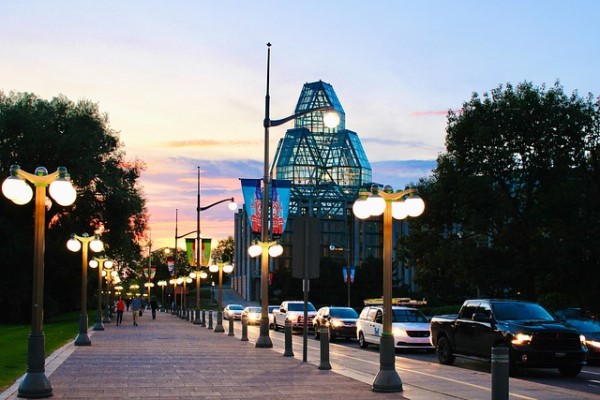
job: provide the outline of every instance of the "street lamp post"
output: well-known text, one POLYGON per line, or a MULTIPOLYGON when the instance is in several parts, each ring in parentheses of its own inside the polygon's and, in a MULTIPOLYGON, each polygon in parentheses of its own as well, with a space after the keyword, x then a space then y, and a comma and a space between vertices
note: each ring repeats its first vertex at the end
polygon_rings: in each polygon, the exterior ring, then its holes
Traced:
POLYGON ((206 279, 208 275, 205 271, 195 272, 197 271, 192 271, 189 275, 190 278, 195 279, 196 283, 196 306, 195 304, 196 311, 194 319, 193 324, 198 325, 202 323, 199 315, 200 303, 200 283, 201 279, 206 279))
POLYGON ((98 296, 97 303, 96 322, 92 329, 95 331, 100 331, 104 330, 104 326, 102 320, 102 274, 103 268, 111 269, 113 265, 112 261, 108 260, 108 258, 100 258, 96 257, 89 262, 89 266, 92 268, 98 268, 98 296))
POLYGON ((213 273, 218 272, 218 280, 219 284, 218 293, 218 301, 217 324, 215 327, 214 332, 224 332, 224 329, 222 325, 222 287, 223 273, 230 274, 233 270, 233 265, 229 264, 214 264, 209 267, 209 271, 213 273))
MULTIPOLYGON (((197 168, 197 205, 196 209, 197 213, 196 218, 196 230, 186 233, 182 235, 178 235, 177 219, 178 215, 178 210, 176 210, 175 242, 175 253, 174 260, 176 263, 177 249, 177 240, 193 233, 196 233, 196 270, 195 274, 196 280, 196 310, 200 310, 200 292, 201 280, 206 273, 200 271, 201 267, 201 249, 202 245, 200 233, 200 213, 224 202, 229 202, 228 207, 232 212, 238 208, 233 197, 223 199, 203 207, 200 204, 201 195, 200 188, 200 165, 197 168)), ((199 316, 199 312, 196 312, 196 319, 194 320, 194 324, 200 324, 199 316)), ((176 267, 174 270, 176 275, 176 267)))
POLYGON ((162 280, 158 282, 157 283, 159 287, 160 285, 162 294, 161 299, 162 308, 164 309, 165 308, 164 297, 165 286, 167 285, 167 281, 163 280, 162 280))
POLYGON ((28 363, 26 375, 19 385, 18 392, 18 397, 33 397, 40 398, 52 396, 52 387, 45 373, 45 336, 43 330, 43 309, 45 230, 45 212, 46 190, 47 186, 51 197, 60 205, 67 206, 73 203, 76 198, 76 192, 69 179, 66 167, 59 167, 56 172, 49 174, 46 168, 38 166, 33 174, 22 170, 17 164, 10 166, 10 176, 3 182, 2 189, 4 195, 18 205, 24 205, 32 199, 34 194, 32 188, 25 182, 29 182, 35 186, 33 273, 32 310, 32 321, 31 330, 28 340, 28 363))
POLYGON ((86 232, 81 236, 74 234, 71 235, 71 239, 67 241, 67 248, 71 251, 76 252, 82 249, 82 271, 80 316, 79 321, 79 333, 75 340, 74 345, 79 346, 86 346, 91 345, 91 341, 88 335, 87 297, 87 285, 88 251, 88 246, 94 252, 101 252, 103 249, 103 244, 96 235, 90 237, 86 232))
POLYGON ((409 217, 417 217, 424 211, 425 205, 422 199, 416 195, 416 190, 412 189, 394 192, 391 186, 385 186, 382 192, 376 184, 372 186, 371 193, 362 190, 353 206, 353 212, 357 218, 362 219, 383 214, 383 323, 380 344, 380 370, 372 385, 373 391, 380 392, 398 392, 403 390, 402 382, 395 368, 395 354, 394 337, 392 331, 392 218, 401 220, 409 217))
MULTIPOLYGON (((255 346, 261 348, 270 348, 274 346, 269 335, 268 318, 268 281, 269 269, 268 256, 269 248, 276 247, 275 253, 283 250, 280 245, 270 241, 269 216, 269 212, 270 202, 269 197, 270 193, 269 188, 271 181, 269 171, 269 131, 270 127, 276 127, 307 114, 320 111, 324 112, 334 110, 333 106, 323 106, 304 110, 282 119, 276 120, 270 120, 270 96, 269 92, 270 78, 270 50, 271 44, 267 42, 267 62, 265 106, 265 117, 263 122, 264 132, 264 161, 263 192, 261 206, 261 229, 260 242, 254 245, 261 247, 262 251, 257 254, 258 247, 252 250, 252 258, 262 253, 261 262, 261 309, 260 335, 256 342, 255 346)), ((339 122, 339 116, 335 113, 331 113, 332 118, 322 118, 329 124, 337 126, 339 122)))

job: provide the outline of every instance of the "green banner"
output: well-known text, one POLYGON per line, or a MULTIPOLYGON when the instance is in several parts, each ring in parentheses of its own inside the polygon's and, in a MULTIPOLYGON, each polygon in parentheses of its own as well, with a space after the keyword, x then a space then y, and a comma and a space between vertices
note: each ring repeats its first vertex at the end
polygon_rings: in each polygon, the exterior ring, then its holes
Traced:
POLYGON ((187 260, 189 265, 194 267, 196 266, 195 257, 195 244, 196 240, 192 238, 186 238, 185 240, 186 244, 187 260))
POLYGON ((211 243, 212 239, 208 238, 203 238, 202 241, 202 261, 201 266, 208 266, 210 260, 211 250, 211 243))

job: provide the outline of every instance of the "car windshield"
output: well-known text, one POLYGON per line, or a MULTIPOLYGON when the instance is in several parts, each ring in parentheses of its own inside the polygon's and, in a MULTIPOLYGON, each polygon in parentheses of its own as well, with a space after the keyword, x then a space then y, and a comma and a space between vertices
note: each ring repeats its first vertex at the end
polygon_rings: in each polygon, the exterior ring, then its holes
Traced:
POLYGON ((413 309, 393 309, 393 315, 392 322, 428 322, 426 317, 419 310, 413 309))
POLYGON ((554 319, 544 308, 537 304, 533 303, 509 302, 499 302, 491 304, 497 320, 535 320, 552 321, 554 319))
POLYGON ((568 319, 567 322, 581 333, 600 333, 600 322, 590 319, 568 319))
MULTIPOLYGON (((288 306, 288 311, 303 311, 304 309, 304 303, 289 303, 288 306)), ((307 306, 308 311, 316 311, 316 310, 312 303, 308 303, 308 308, 307 306)))
POLYGON ((244 308, 240 305, 230 305, 229 308, 231 310, 243 310, 244 308))
POLYGON ((354 309, 350 308, 330 308, 330 315, 331 317, 340 318, 358 318, 358 314, 357 313, 354 309))
POLYGON ((247 307, 247 312, 252 313, 259 313, 261 312, 261 308, 259 307, 249 307, 248 309, 247 307))

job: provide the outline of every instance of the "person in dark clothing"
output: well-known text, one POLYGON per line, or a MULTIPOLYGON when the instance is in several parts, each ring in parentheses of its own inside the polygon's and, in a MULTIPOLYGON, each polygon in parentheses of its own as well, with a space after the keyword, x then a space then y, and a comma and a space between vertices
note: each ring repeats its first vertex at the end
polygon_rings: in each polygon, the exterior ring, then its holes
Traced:
POLYGON ((156 311, 158 307, 158 305, 156 300, 153 296, 150 302, 150 303, 152 315, 152 319, 155 320, 156 318, 156 311))

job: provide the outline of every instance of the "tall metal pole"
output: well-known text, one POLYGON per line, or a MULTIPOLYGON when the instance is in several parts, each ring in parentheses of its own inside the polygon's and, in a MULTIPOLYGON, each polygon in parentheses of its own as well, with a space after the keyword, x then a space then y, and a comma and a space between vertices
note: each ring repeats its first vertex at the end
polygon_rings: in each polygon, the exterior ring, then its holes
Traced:
POLYGON ((46 185, 36 184, 35 191, 35 225, 34 230, 33 279, 32 304, 32 326, 28 341, 28 360, 27 373, 19 387, 19 397, 50 397, 52 394, 52 388, 48 379, 45 374, 45 336, 43 330, 43 300, 45 236, 45 209, 46 185))
MULTIPOLYGON (((174 256, 173 265, 173 272, 171 276, 171 279, 176 279, 177 275, 177 254, 178 248, 177 250, 178 230, 178 209, 176 209, 175 240, 174 256)), ((173 300, 175 304, 175 310, 177 307, 177 302, 175 286, 176 287, 174 284, 173 289, 173 300)))
POLYGON ((200 309, 200 281, 201 247, 202 247, 200 231, 200 215, 201 211, 200 200, 200 165, 197 168, 197 218, 196 231, 197 235, 196 256, 196 309, 200 309))
POLYGON ((151 229, 150 231, 149 252, 149 258, 147 271, 147 275, 148 295, 148 303, 151 299, 151 272, 152 252, 152 248, 151 229))
POLYGON ((372 386, 374 392, 394 392, 403 391, 403 387, 401 379, 395 368, 395 351, 394 338, 392 330, 392 240, 392 203, 394 199, 394 194, 388 195, 385 193, 379 193, 385 199, 385 210, 383 214, 383 317, 382 330, 380 342, 380 370, 375 379, 372 386))
POLYGON ((97 316, 96 321, 92 329, 95 331, 102 331, 105 329, 102 320, 102 272, 104 263, 107 258, 95 258, 98 263, 98 283, 97 306, 97 313, 96 311, 97 316))
MULTIPOLYGON (((269 129, 271 124, 270 117, 270 99, 269 90, 270 68, 270 50, 271 44, 267 43, 268 50, 267 55, 266 95, 265 98, 265 117, 263 122, 264 130, 264 163, 263 186, 263 196, 261 204, 261 241, 266 244, 269 240, 269 228, 268 224, 270 179, 269 178, 269 129)), ((269 335, 268 316, 268 278, 269 270, 268 249, 263 244, 263 249, 261 257, 261 310, 260 335, 254 347, 263 348, 270 348, 274 346, 269 335)))
POLYGON ((88 334, 87 300, 87 279, 88 247, 89 243, 88 238, 83 237, 82 244, 82 271, 81 294, 81 300, 79 324, 79 332, 75 340, 74 345, 79 346, 88 346, 92 344, 88 334))

